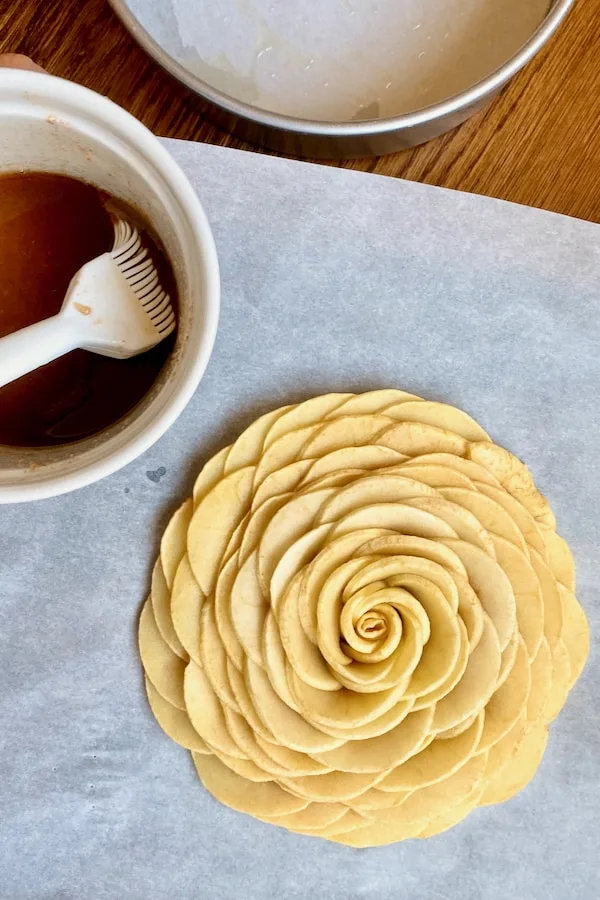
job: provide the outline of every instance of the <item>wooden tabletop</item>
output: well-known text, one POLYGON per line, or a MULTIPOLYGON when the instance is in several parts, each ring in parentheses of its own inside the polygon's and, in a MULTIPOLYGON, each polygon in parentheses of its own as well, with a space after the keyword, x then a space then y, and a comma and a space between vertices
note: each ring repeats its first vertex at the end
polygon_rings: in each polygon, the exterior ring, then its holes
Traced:
MULTIPOLYGON (((339 165, 502 198, 600 222, 600 59, 597 42, 600 31, 600 0, 579 0, 551 42, 492 104, 457 129, 425 145, 382 158, 345 161, 339 165)), ((25 52, 53 74, 78 81, 123 105, 159 135, 254 149, 222 132, 210 122, 208 109, 196 96, 172 79, 147 57, 121 24, 105 0, 0 0, 0 52, 25 52)))

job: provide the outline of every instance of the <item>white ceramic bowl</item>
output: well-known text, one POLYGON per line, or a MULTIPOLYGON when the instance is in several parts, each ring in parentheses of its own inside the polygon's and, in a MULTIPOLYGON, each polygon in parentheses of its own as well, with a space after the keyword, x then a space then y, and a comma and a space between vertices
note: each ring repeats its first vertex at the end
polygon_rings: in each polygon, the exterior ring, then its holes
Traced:
POLYGON ((192 396, 206 368, 215 338, 219 309, 219 272, 215 245, 207 219, 190 183, 162 145, 141 123, 107 99, 71 82, 38 73, 0 69, 0 174, 27 171, 61 173, 87 181, 132 205, 154 227, 173 264, 178 287, 179 323, 175 347, 150 393, 124 419, 97 435, 76 443, 50 448, 12 448, 0 445, 0 504, 46 498, 82 487, 116 471, 144 452, 169 428, 192 396))

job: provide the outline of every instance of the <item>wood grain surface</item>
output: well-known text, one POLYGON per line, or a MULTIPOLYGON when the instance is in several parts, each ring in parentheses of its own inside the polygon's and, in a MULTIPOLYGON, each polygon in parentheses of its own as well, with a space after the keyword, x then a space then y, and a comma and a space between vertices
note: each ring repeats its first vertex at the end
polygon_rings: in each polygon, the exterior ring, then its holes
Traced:
MULTIPOLYGON (((459 128, 422 146, 378 159, 343 161, 339 165, 502 198, 600 222, 600 0, 579 0, 551 42, 492 104, 459 128)), ((81 82, 127 108, 159 135, 253 149, 221 131, 210 122, 208 109, 195 95, 169 77, 137 46, 105 0, 0 0, 0 52, 24 52, 54 74, 81 82)))

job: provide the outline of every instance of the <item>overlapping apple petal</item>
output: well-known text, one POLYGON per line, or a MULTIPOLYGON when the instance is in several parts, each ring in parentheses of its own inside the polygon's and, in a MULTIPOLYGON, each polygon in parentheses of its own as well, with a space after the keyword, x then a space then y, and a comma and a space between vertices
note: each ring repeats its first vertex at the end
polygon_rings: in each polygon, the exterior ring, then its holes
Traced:
POLYGON ((477 806, 507 800, 530 781, 544 752, 548 728, 584 666, 589 641, 585 616, 574 595, 574 570, 568 546, 556 532, 553 514, 522 462, 500 447, 465 412, 391 389, 359 395, 329 394, 264 415, 202 469, 191 498, 175 513, 164 535, 140 623, 140 647, 150 705, 165 733, 191 751, 201 781, 216 798, 234 808, 287 829, 361 847, 436 834, 456 824, 477 806))

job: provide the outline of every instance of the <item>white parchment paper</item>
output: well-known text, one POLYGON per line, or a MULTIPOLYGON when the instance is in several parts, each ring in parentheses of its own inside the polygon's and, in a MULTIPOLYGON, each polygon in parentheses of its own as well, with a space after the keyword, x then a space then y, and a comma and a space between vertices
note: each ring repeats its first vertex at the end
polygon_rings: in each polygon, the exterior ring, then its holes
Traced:
POLYGON ((389 179, 198 145, 171 142, 166 144, 185 169, 204 203, 214 229, 222 266, 223 306, 216 348, 205 377, 185 413, 157 445, 123 471, 87 489, 57 499, 0 509, 0 900, 363 900, 589 900, 596 895, 600 820, 600 662, 595 643, 600 627, 599 573, 600 521, 600 227, 501 202, 389 179), (136 645, 136 625, 162 528, 179 501, 188 494, 201 463, 262 411, 324 391, 369 389, 390 385, 463 407, 531 466, 539 487, 549 496, 561 530, 573 547, 578 569, 578 594, 590 620, 593 650, 585 672, 551 731, 548 749, 534 782, 519 796, 503 806, 478 810, 463 824, 440 837, 372 850, 354 850, 287 833, 224 808, 203 790, 187 753, 162 734, 146 703, 136 645))

